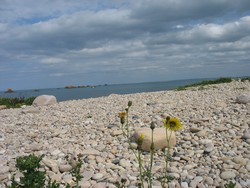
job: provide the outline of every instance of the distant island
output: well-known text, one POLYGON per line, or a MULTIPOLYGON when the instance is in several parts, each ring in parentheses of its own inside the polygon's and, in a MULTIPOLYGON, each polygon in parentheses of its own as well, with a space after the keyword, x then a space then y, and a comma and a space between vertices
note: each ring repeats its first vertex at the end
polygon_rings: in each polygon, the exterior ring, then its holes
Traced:
POLYGON ((9 89, 6 90, 5 93, 10 93, 15 92, 13 90, 9 88, 9 89))
POLYGON ((97 86, 92 86, 88 85, 86 86, 82 85, 84 86, 80 86, 68 85, 70 86, 65 86, 66 89, 81 88, 94 88, 97 86))
POLYGON ((94 88, 102 86, 108 86, 108 84, 103 84, 105 85, 94 85, 96 86, 86 85, 79 86, 69 85, 68 85, 63 88, 68 89, 81 88, 94 88))

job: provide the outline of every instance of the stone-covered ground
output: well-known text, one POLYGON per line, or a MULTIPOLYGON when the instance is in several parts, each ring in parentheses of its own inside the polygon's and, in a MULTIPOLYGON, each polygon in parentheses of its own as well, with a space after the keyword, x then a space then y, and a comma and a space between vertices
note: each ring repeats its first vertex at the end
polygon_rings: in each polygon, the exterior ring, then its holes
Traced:
MULTIPOLYGON (((235 81, 231 83, 206 86, 201 88, 193 88, 183 91, 168 91, 123 95, 113 94, 107 97, 68 101, 49 106, 25 107, 18 109, 6 109, 0 111, 0 181, 3 188, 3 182, 10 182, 11 174, 16 173, 16 180, 19 181, 20 173, 16 172, 15 161, 17 157, 33 153, 37 155, 46 154, 42 164, 52 179, 73 184, 72 178, 69 172, 71 168, 71 163, 67 161, 65 157, 79 154, 83 154, 83 162, 82 173, 84 177, 80 183, 82 187, 116 187, 112 184, 123 177, 128 179, 127 183, 129 187, 137 187, 138 164, 126 140, 121 133, 118 112, 124 110, 129 100, 133 102, 130 112, 131 131, 140 127, 149 127, 152 121, 157 121, 157 127, 162 127, 163 118, 168 115, 178 117, 184 126, 183 130, 176 133, 177 144, 173 151, 169 169, 170 175, 176 178, 169 185, 169 187, 221 187, 230 181, 237 182, 237 187, 250 187, 250 102, 243 104, 235 101, 238 96, 244 94, 250 98, 250 81, 243 82, 235 81)), ((160 149, 155 156, 154 172, 156 177, 160 176, 164 166, 163 153, 160 149)), ((149 155, 145 152, 143 156, 145 161, 149 161, 149 155)), ((155 187, 160 187, 160 182, 154 180, 155 187)))

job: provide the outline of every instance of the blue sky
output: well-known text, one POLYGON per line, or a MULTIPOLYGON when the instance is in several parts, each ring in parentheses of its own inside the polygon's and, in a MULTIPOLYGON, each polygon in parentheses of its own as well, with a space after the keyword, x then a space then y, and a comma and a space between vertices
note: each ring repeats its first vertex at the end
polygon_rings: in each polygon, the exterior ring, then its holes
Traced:
POLYGON ((14 90, 62 87, 69 85, 93 85, 104 84, 175 80, 180 79, 233 76, 249 76, 250 64, 250 0, 237 1, 233 0, 212 0, 208 1, 192 0, 114 0, 70 0, 42 0, 38 1, 30 0, 0 0, 0 90, 5 91, 8 87, 14 90))

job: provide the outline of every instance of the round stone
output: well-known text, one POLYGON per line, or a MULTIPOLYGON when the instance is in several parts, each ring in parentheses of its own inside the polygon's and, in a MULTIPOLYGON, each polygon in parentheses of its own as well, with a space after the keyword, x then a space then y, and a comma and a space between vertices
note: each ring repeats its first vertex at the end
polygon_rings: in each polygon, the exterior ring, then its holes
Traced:
POLYGON ((250 164, 249 162, 246 166, 246 168, 250 173, 250 164))
POLYGON ((213 185, 213 179, 210 177, 206 177, 205 179, 205 183, 209 185, 213 185))
POLYGON ((186 182, 181 182, 181 187, 184 188, 188 188, 188 183, 186 182))
POLYGON ((238 163, 236 164, 246 165, 246 160, 244 158, 236 156, 236 157, 233 158, 233 162, 238 163))

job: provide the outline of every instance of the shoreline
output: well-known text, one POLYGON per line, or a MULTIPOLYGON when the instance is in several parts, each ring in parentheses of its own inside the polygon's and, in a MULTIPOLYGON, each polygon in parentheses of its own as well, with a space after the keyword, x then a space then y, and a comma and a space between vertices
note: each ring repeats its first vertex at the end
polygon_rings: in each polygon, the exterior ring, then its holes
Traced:
MULTIPOLYGON (((151 121, 157 122, 157 127, 161 127, 163 118, 167 115, 177 116, 182 122, 184 129, 176 133, 177 143, 174 152, 174 156, 170 164, 170 174, 177 179, 169 183, 179 185, 187 183, 189 187, 196 184, 215 187, 227 183, 231 180, 237 180, 237 186, 246 187, 250 185, 250 136, 249 132, 250 120, 250 104, 240 104, 235 102, 235 98, 243 93, 250 94, 250 82, 233 81, 229 83, 204 86, 201 90, 197 88, 189 88, 183 91, 176 91, 172 90, 131 94, 113 94, 103 97, 63 101, 51 106, 28 107, 17 109, 6 109, 0 111, 1 127, 2 133, 0 139, 0 163, 3 167, 0 171, 1 182, 9 182, 9 174, 15 173, 15 161, 16 157, 34 153, 38 155, 45 154, 46 158, 59 168, 66 164, 65 156, 71 154, 85 153, 82 173, 86 178, 81 182, 83 187, 92 187, 104 185, 111 187, 113 183, 121 177, 126 177, 131 185, 136 185, 136 178, 138 174, 137 163, 123 136, 118 132, 120 125, 117 113, 125 108, 130 99, 133 103, 130 113, 131 129, 150 126, 151 121), (212 151, 206 152, 206 148, 208 143, 212 151), (231 176, 225 178, 225 174, 231 176)), ((70 181, 69 172, 52 169, 44 165, 51 178, 63 182, 70 181)), ((162 169, 162 151, 157 151, 156 159, 157 163, 154 168, 155 172, 160 173, 162 169)), ((154 181, 154 185, 159 185, 158 181, 154 181)), ((144 154, 146 160, 149 154, 144 154)))
MULTIPOLYGON (((129 94, 144 92, 165 91, 174 89, 180 86, 183 86, 203 81, 208 79, 198 79, 176 80, 170 81, 152 82, 134 83, 122 84, 118 84, 104 85, 94 88, 74 88, 70 89, 62 88, 58 88, 42 89, 34 91, 35 90, 25 90, 15 91, 12 93, 8 93, 0 92, 0 97, 6 98, 25 97, 25 98, 42 95, 46 94, 47 95, 53 95, 60 101, 65 101, 73 99, 95 98, 103 96, 107 96, 113 93, 122 94, 126 94, 131 93, 129 94)), ((216 78, 210 78, 213 80, 216 78)))

